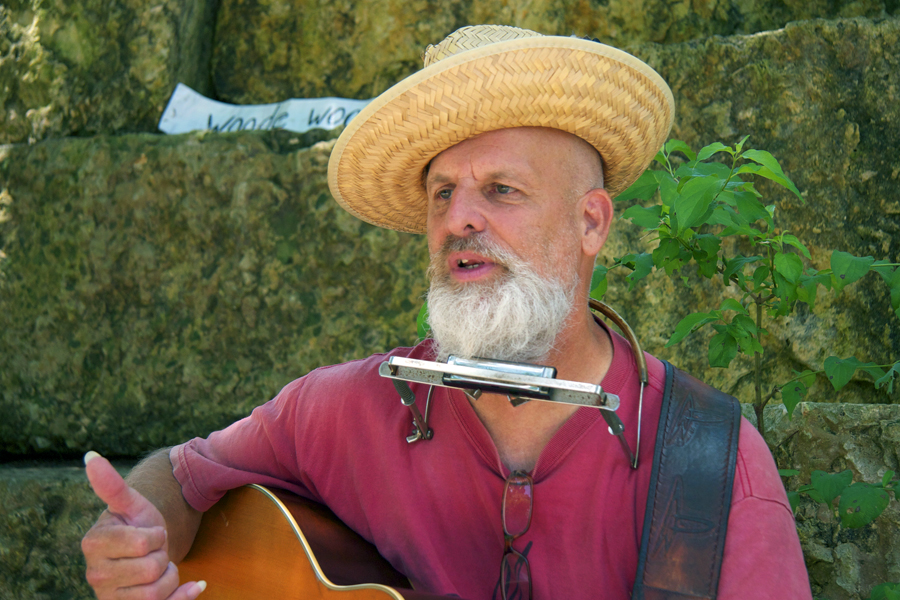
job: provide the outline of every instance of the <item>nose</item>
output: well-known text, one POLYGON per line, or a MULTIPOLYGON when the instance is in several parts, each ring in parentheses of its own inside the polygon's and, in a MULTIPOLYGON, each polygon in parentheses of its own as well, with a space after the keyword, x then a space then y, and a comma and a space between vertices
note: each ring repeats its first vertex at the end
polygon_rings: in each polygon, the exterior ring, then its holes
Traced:
POLYGON ((484 212, 485 204, 484 198, 477 191, 464 186, 458 186, 454 191, 448 203, 443 219, 447 232, 457 237, 463 237, 484 231, 486 224, 484 212))

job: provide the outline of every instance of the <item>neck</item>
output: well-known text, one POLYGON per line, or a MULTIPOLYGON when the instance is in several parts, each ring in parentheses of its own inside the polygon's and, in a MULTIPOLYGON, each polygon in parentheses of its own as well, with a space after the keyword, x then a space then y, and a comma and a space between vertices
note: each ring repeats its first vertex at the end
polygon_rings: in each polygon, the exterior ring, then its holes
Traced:
MULTIPOLYGON (((543 449, 560 427, 578 410, 577 406, 538 401, 532 401, 518 407, 513 407, 505 395, 483 394, 472 406, 493 440, 501 460, 508 469, 529 471, 533 469, 543 449)), ((608 370, 613 356, 612 344, 607 332, 595 322, 589 309, 585 305, 584 310, 570 316, 545 364, 557 367, 557 378, 594 383, 599 383, 608 370)))

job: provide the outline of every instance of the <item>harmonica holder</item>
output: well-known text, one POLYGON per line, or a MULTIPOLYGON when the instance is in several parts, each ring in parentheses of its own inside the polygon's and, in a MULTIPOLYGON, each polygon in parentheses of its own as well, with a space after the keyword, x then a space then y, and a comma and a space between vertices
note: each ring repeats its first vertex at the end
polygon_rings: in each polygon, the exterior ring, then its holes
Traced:
POLYGON ((623 333, 631 344, 640 379, 640 390, 637 427, 637 447, 633 453, 624 436, 624 425, 616 413, 621 402, 617 395, 605 392, 600 385, 556 379, 556 369, 552 367, 479 358, 467 359, 452 356, 444 363, 394 356, 379 365, 379 375, 391 379, 401 399, 402 404, 410 409, 413 419, 412 433, 406 437, 408 443, 433 439, 434 432, 428 425, 432 394, 436 386, 458 389, 475 401, 484 392, 505 394, 514 407, 535 400, 599 408, 611 434, 618 438, 632 468, 637 468, 640 437, 642 405, 644 388, 648 381, 646 360, 636 337, 628 324, 612 309, 597 300, 589 299, 589 307, 613 322, 623 333), (424 416, 417 407, 415 396, 407 382, 429 385, 424 416))

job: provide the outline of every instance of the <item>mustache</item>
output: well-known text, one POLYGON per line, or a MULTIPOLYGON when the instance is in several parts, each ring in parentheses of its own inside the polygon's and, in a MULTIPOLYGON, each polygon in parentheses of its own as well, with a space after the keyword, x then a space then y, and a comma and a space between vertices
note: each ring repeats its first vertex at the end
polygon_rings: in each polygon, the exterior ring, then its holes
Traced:
POLYGON ((427 273, 429 278, 449 275, 448 258, 454 252, 468 251, 476 253, 491 261, 508 273, 513 271, 520 260, 510 252, 497 244, 476 234, 471 236, 461 237, 450 235, 446 236, 437 252, 432 255, 427 273))

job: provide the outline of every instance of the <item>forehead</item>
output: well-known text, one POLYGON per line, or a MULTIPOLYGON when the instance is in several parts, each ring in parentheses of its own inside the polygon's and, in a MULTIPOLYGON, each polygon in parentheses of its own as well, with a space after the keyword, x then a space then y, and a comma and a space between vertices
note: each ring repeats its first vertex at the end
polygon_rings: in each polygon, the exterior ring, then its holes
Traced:
POLYGON ((564 168, 572 161, 573 153, 577 153, 582 145, 591 147, 577 137, 560 130, 545 128, 522 127, 497 130, 474 136, 443 151, 432 160, 425 173, 425 181, 429 182, 455 176, 458 169, 471 169, 477 178, 484 170, 486 175, 496 171, 525 170, 540 174, 547 173, 558 168, 564 168))

